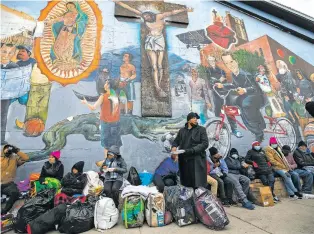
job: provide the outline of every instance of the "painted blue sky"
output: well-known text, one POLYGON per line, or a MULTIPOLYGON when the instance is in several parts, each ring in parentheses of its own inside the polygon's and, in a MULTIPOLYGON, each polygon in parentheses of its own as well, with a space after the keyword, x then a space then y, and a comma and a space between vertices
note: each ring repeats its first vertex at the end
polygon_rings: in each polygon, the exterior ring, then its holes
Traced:
MULTIPOLYGON (((230 11, 232 15, 236 16, 244 20, 247 32, 250 40, 253 40, 264 35, 267 31, 268 35, 310 63, 314 65, 314 49, 313 45, 300 39, 283 32, 269 25, 263 23, 239 12, 230 9, 215 2, 201 2, 197 1, 192 3, 187 1, 170 1, 186 5, 194 8, 194 12, 189 14, 189 26, 186 28, 176 28, 171 26, 167 26, 167 39, 170 52, 174 53, 184 58, 196 63, 199 63, 199 52, 195 49, 186 49, 185 45, 178 40, 176 36, 177 34, 200 29, 205 29, 211 22, 210 12, 214 7, 220 14, 225 15, 225 11, 230 11)), ((102 36, 102 53, 108 50, 116 49, 135 45, 139 45, 140 35, 140 25, 137 23, 127 23, 117 21, 114 16, 114 3, 107 1, 98 1, 96 0, 102 13, 104 26, 102 36)), ((47 5, 47 1, 43 0, 44 1, 2 1, 2 4, 26 13, 32 16, 36 19, 39 17, 40 11, 42 9, 47 5)))

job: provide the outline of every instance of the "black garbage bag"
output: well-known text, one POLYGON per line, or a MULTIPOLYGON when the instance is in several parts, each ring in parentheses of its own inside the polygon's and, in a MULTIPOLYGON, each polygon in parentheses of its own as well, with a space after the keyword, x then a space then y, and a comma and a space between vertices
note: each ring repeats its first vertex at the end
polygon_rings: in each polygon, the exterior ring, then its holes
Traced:
POLYGON ((66 214, 67 206, 66 204, 61 204, 57 206, 38 217, 34 220, 29 223, 29 227, 31 231, 32 234, 41 234, 46 233, 50 231, 55 230, 55 225, 60 225, 61 221, 65 218, 66 214))
POLYGON ((26 233, 26 225, 41 215, 54 207, 54 198, 55 190, 53 189, 48 189, 40 192, 34 197, 26 201, 24 205, 20 208, 17 214, 17 216, 15 220, 14 227, 15 231, 19 233, 26 233))
POLYGON ((129 171, 129 173, 127 179, 131 184, 132 185, 136 186, 141 185, 141 181, 138 173, 135 167, 131 167, 129 171))
POLYGON ((87 202, 88 203, 82 203, 78 201, 68 207, 66 211, 66 217, 62 220, 61 225, 58 230, 62 233, 73 234, 85 232, 90 230, 94 228, 94 207, 91 203, 87 202))

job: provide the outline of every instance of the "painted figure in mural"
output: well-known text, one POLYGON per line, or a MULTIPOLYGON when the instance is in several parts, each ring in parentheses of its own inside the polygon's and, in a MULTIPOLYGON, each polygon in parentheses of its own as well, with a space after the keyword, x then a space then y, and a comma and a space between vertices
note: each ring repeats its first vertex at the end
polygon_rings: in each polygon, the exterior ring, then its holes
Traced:
POLYGON ((165 25, 165 18, 187 11, 187 12, 191 12, 194 10, 189 8, 171 11, 157 14, 151 11, 141 11, 133 8, 122 2, 117 1, 116 3, 122 7, 134 13, 139 17, 143 19, 147 29, 150 32, 146 35, 145 44, 145 48, 151 67, 152 71, 152 75, 154 82, 156 92, 159 97, 165 97, 168 95, 161 89, 160 85, 163 77, 163 72, 164 72, 162 63, 163 63, 164 52, 166 48, 165 39, 163 33, 165 25))
POLYGON ((16 47, 15 46, 11 44, 7 44, 1 43, 1 69, 8 69, 17 68, 18 66, 17 64, 11 61, 15 55, 16 51, 16 47))
MULTIPOLYGON (((260 110, 264 106, 265 102, 263 96, 262 91, 249 73, 239 68, 238 62, 234 59, 231 53, 226 52, 222 56, 222 60, 226 66, 232 73, 232 83, 228 83, 224 84, 220 83, 217 84, 217 88, 233 89, 237 88, 237 93, 231 94, 230 102, 234 105, 240 106, 242 120, 248 130, 254 134, 257 141, 262 141, 264 136, 263 130, 266 128, 265 122, 260 110)), ((242 137, 242 133, 237 130, 236 122, 232 121, 228 121, 235 136, 242 137)))
POLYGON ((187 86, 185 82, 185 77, 183 73, 179 72, 176 74, 175 85, 175 94, 176 96, 180 96, 183 95, 183 96, 187 94, 187 86))
POLYGON ((276 62, 276 66, 279 72, 279 73, 277 76, 278 81, 281 83, 281 93, 283 96, 286 95, 288 96, 291 103, 293 103, 294 98, 294 94, 297 93, 296 85, 296 81, 293 76, 287 65, 284 61, 280 60, 277 60, 276 62))
POLYGON ((274 92, 273 91, 270 81, 269 82, 267 71, 265 66, 263 65, 261 65, 257 67, 258 71, 255 78, 257 83, 266 96, 270 105, 272 112, 272 116, 277 118, 282 117, 283 117, 286 115, 281 108, 280 104, 274 92))
POLYGON ((301 128, 303 131, 308 122, 307 114, 304 103, 303 104, 304 98, 304 97, 297 94, 294 97, 294 101, 292 105, 292 109, 294 112, 299 122, 301 128))
POLYGON ((206 28, 207 34, 208 37, 217 45, 223 48, 224 49, 229 49, 231 45, 237 42, 235 32, 233 31, 228 27, 224 25, 223 18, 218 14, 216 10, 212 10, 212 18, 213 24, 209 26, 206 28))
POLYGON ((310 81, 305 77, 304 76, 301 70, 297 69, 299 70, 296 70, 296 74, 298 79, 297 80, 297 90, 300 96, 304 97, 305 99, 309 98, 313 98, 314 96, 314 92, 313 87, 310 81))
POLYGON ((200 122, 202 125, 205 124, 207 118, 206 117, 206 109, 211 109, 212 107, 210 100, 209 93, 204 79, 199 78, 199 73, 198 75, 197 67, 196 66, 191 68, 191 81, 189 82, 190 90, 191 110, 194 112, 199 113, 200 117, 200 122))
POLYGON ((136 70, 135 66, 131 63, 132 59, 132 55, 130 53, 127 53, 123 54, 123 63, 120 68, 120 73, 119 94, 121 102, 124 98, 125 100, 127 105, 121 105, 126 107, 127 108, 123 108, 125 112, 125 113, 132 114, 133 107, 133 103, 135 99, 135 93, 134 84, 133 82, 136 77, 136 70))
POLYGON ((103 90, 101 95, 96 102, 92 105, 88 103, 85 99, 81 101, 83 104, 87 105, 90 110, 96 110, 100 105, 101 109, 100 112, 101 144, 104 148, 105 156, 109 148, 115 144, 119 148, 122 144, 121 138, 120 119, 120 105, 118 97, 115 90, 116 90, 118 85, 116 81, 112 79, 107 79, 102 81, 103 82, 103 90))
MULTIPOLYGON (((207 58, 208 63, 209 65, 206 70, 207 80, 208 88, 211 89, 217 83, 221 83, 223 84, 227 82, 226 76, 225 72, 216 65, 216 58, 212 56, 208 55, 207 58)), ((218 96, 219 95, 215 92, 212 93, 213 97, 213 101, 215 108, 215 116, 218 117, 219 117, 221 109, 222 104, 223 106, 223 100, 218 96)), ((219 91, 222 92, 223 94, 223 91, 219 91)))
POLYGON ((81 41, 86 29, 88 21, 88 16, 82 11, 78 2, 67 2, 66 5, 66 12, 60 17, 51 20, 46 22, 46 24, 52 24, 52 32, 54 40, 54 43, 50 51, 50 57, 52 61, 55 65, 67 66, 70 69, 78 64, 82 62, 82 48, 81 41))
POLYGON ((297 118, 296 114, 292 108, 293 100, 291 102, 289 96, 287 95, 286 94, 283 98, 283 103, 284 109, 287 115, 285 116, 293 123, 297 123, 297 118))
POLYGON ((26 66, 30 64, 32 64, 33 67, 36 62, 36 60, 35 59, 30 57, 32 53, 31 52, 31 48, 27 46, 23 46, 19 45, 21 46, 17 46, 18 51, 17 58, 19 61, 17 63, 18 66, 23 67, 21 66, 26 66))

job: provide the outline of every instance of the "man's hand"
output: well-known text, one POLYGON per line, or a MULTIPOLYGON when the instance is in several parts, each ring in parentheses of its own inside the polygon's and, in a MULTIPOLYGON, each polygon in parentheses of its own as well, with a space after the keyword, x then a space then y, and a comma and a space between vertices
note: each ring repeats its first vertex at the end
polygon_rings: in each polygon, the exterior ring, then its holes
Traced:
POLYGON ((256 77, 256 82, 259 82, 260 80, 260 78, 258 77, 256 77))
POLYGON ((212 104, 210 103, 208 103, 207 106, 208 109, 211 109, 212 108, 212 104))
POLYGON ((222 78, 221 76, 219 80, 222 84, 226 79, 226 78, 222 76, 222 78))
POLYGON ((222 83, 216 83, 215 86, 220 89, 224 87, 222 83))
POLYGON ((16 154, 20 151, 20 149, 14 146, 12 146, 13 148, 12 152, 16 154))
POLYGON ((214 162, 214 166, 215 168, 220 166, 220 162, 216 162, 215 164, 214 162))
POLYGON ((240 95, 242 95, 246 93, 246 90, 240 87, 240 88, 237 89, 237 93, 240 95))
POLYGON ((246 163, 244 163, 241 165, 245 168, 248 168, 250 166, 246 163))

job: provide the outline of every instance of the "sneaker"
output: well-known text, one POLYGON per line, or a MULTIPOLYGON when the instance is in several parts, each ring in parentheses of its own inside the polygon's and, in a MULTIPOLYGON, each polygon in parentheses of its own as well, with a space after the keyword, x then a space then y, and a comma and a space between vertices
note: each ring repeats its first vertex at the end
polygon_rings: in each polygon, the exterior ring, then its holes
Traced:
POLYGON ((228 200, 228 201, 231 206, 236 206, 237 204, 237 202, 235 202, 231 199, 228 200))
POLYGON ((302 199, 303 198, 303 194, 299 193, 300 192, 295 192, 295 196, 299 197, 298 198, 298 199, 302 199))
POLYGON ((243 136, 243 135, 240 131, 236 130, 233 130, 232 133, 238 138, 242 138, 243 136))
POLYGON ((280 202, 280 200, 277 196, 273 196, 273 199, 275 203, 280 202))
POLYGON ((294 195, 290 195, 289 198, 291 200, 298 200, 299 199, 298 196, 294 195))
POLYGON ((225 207, 230 207, 230 204, 228 200, 222 200, 222 205, 225 207))
POLYGON ((250 210, 254 210, 255 208, 255 206, 249 201, 245 202, 243 202, 242 205, 242 207, 250 210))

